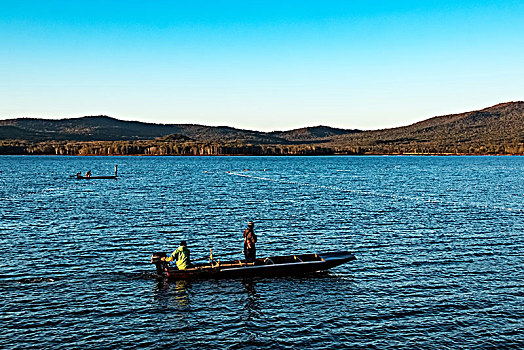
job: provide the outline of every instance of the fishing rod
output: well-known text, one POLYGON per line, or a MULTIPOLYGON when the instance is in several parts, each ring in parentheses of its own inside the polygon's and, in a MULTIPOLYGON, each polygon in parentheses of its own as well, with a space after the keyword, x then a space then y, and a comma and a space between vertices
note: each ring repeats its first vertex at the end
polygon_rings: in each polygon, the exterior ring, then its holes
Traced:
MULTIPOLYGON (((214 250, 210 249, 210 255, 204 258, 193 260, 192 261, 196 262, 210 260, 212 261, 214 256, 213 251, 214 250)), ((243 254, 243 252, 233 252, 229 253, 220 254, 217 256, 221 258, 223 257, 227 257, 229 256, 243 254)))

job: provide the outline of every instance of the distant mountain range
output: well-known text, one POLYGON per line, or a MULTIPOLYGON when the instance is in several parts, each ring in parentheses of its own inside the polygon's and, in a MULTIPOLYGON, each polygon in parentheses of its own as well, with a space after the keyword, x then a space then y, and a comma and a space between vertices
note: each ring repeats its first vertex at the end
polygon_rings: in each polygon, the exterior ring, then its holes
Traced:
POLYGON ((110 154, 174 154, 392 154, 416 153, 421 154, 524 154, 524 101, 501 104, 477 111, 436 117, 404 127, 368 131, 317 126, 286 131, 262 132, 225 127, 216 127, 188 124, 155 124, 120 120, 106 116, 91 116, 58 120, 27 118, 0 120, 0 153, 28 154, 99 154, 97 147, 107 148, 108 144, 116 150, 110 154))
POLYGON ((112 141, 135 140, 150 140, 171 135, 179 135, 190 140, 206 142, 233 142, 257 144, 285 144, 297 142, 327 141, 333 136, 349 134, 361 131, 339 129, 322 126, 305 128, 288 131, 262 132, 238 129, 224 126, 215 127, 191 124, 157 124, 120 120, 106 116, 86 116, 86 117, 55 120, 47 119, 23 118, 0 120, 0 140, 15 139, 33 141, 112 141))

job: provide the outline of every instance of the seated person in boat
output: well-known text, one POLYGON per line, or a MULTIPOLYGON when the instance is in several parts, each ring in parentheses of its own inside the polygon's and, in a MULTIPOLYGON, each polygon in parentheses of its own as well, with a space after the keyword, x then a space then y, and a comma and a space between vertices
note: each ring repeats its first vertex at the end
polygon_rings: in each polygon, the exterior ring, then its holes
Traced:
POLYGON ((192 265, 190 261, 190 252, 188 248, 187 249, 187 245, 186 241, 182 240, 179 247, 172 253, 170 257, 165 258, 165 261, 175 261, 178 269, 181 270, 188 269, 186 268, 192 267, 192 265))
POLYGON ((81 178, 82 176, 81 172, 78 172, 76 175, 77 178, 81 178))
POLYGON ((92 175, 91 170, 90 170, 85 173, 85 177, 91 177, 92 175))
POLYGON ((257 241, 257 237, 255 233, 254 232, 254 222, 250 221, 246 230, 245 229, 243 233, 244 241, 244 252, 245 258, 248 263, 257 261, 256 260, 256 249, 255 244, 257 241))

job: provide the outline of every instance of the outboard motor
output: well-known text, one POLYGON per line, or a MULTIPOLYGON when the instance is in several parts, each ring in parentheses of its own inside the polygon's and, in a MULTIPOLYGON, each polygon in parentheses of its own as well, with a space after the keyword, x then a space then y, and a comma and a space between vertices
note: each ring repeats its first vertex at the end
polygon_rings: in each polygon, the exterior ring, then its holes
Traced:
POLYGON ((168 255, 164 252, 153 252, 151 258, 151 263, 155 265, 156 269, 156 273, 159 275, 164 275, 164 269, 166 264, 167 263, 161 259, 164 258, 168 255))

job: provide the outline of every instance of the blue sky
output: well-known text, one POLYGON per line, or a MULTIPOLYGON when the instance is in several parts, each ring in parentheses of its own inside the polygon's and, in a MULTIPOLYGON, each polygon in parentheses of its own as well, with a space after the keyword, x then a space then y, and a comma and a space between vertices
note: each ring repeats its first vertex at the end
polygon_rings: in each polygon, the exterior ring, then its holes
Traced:
POLYGON ((376 129, 407 125, 433 116, 474 110, 509 101, 524 100, 524 1, 271 1, 52 1, 17 1, 1 1, 0 31, 0 118, 31 117, 61 118, 105 114, 121 119, 160 123, 191 123, 228 126, 266 131, 322 125, 345 128, 376 129))

